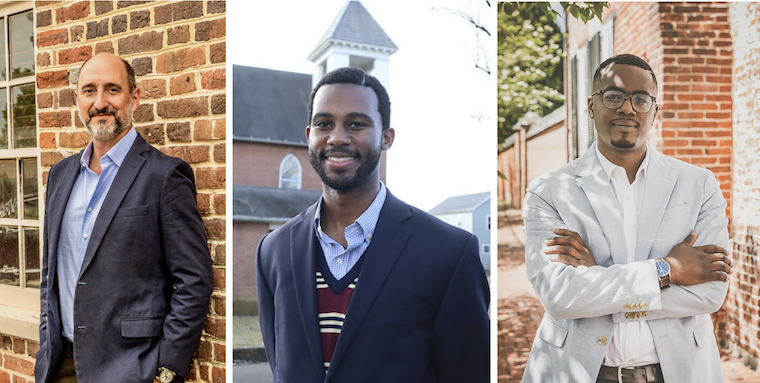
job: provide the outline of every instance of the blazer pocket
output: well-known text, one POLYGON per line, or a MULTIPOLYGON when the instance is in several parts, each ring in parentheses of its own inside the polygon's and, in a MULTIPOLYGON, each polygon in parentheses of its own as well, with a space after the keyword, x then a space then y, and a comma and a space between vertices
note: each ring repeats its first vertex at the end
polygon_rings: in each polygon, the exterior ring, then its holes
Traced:
POLYGON ((701 347, 713 338, 712 323, 710 322, 703 322, 696 327, 693 332, 695 342, 697 347, 701 347))
POLYGON ((143 206, 137 206, 125 207, 119 208, 114 216, 114 219, 124 218, 131 217, 140 216, 144 216, 148 214, 148 204, 143 206))
POLYGON ((673 207, 669 208, 664 212, 661 222, 678 216, 685 215, 690 213, 690 207, 687 203, 673 207))
POLYGON ((568 333, 568 330, 557 323, 544 317, 544 318, 538 330, 537 335, 540 339, 557 347, 561 348, 563 345, 568 333))
POLYGON ((121 335, 125 338, 153 338, 162 336, 162 331, 164 320, 164 318, 131 318, 127 319, 122 319, 121 324, 121 335))

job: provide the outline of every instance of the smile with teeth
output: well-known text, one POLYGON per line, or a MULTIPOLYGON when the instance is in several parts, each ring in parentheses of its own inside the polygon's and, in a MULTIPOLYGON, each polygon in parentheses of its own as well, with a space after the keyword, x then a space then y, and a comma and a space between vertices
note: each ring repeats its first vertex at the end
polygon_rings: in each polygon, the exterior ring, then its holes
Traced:
POLYGON ((327 158, 329 161, 336 162, 340 163, 352 160, 354 158, 352 157, 344 157, 328 156, 327 158))

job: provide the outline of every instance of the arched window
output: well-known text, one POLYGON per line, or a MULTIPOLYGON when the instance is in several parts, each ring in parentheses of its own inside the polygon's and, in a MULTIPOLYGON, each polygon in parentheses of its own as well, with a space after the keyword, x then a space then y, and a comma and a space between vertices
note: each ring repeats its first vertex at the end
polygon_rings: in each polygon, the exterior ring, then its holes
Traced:
POLYGON ((290 189, 301 189, 302 170, 299 160, 292 154, 288 154, 282 161, 280 165, 279 176, 279 188, 290 189))

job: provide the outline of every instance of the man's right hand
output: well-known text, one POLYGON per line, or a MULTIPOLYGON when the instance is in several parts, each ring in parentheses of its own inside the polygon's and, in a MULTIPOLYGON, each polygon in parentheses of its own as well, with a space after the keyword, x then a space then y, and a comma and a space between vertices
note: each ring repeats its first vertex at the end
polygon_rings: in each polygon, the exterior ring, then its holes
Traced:
POLYGON ((684 241, 673 247, 665 259, 670 264, 671 272, 670 283, 685 286, 693 285, 711 281, 728 281, 728 276, 732 271, 732 263, 726 250, 719 246, 715 245, 707 245, 696 247, 692 247, 697 238, 697 234, 696 230, 692 230, 690 234, 684 239, 684 241))

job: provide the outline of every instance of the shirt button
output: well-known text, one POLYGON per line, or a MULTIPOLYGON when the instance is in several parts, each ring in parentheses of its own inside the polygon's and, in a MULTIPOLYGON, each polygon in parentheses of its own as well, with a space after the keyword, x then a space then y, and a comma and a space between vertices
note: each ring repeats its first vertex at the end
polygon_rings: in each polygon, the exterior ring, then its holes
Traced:
POLYGON ((635 360, 633 359, 629 359, 629 363, 633 363, 635 360))
POLYGON ((337 258, 336 261, 338 264, 342 264, 343 261, 342 258, 337 258))
POLYGON ((87 212, 92 212, 92 208, 90 207, 88 207, 87 212))
POLYGON ((88 234, 84 234, 83 237, 85 239, 89 238, 88 237, 88 234))

